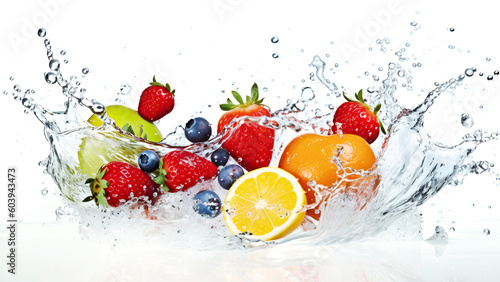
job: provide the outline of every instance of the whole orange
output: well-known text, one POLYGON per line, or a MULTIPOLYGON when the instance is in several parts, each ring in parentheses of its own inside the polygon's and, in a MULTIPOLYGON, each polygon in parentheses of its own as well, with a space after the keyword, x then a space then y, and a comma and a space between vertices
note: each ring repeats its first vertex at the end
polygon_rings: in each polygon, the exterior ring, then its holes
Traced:
MULTIPOLYGON (((317 204, 314 191, 308 184, 308 182, 322 185, 327 187, 329 193, 336 193, 334 186, 338 179, 338 175, 344 172, 350 173, 354 170, 367 170, 371 168, 376 161, 375 155, 369 144, 361 137, 351 134, 322 135, 309 133, 297 137, 290 142, 284 150, 279 163, 279 167, 289 172, 296 177, 306 193, 308 204, 317 204), (340 164, 340 169, 336 164, 340 164)), ((307 214, 317 220, 320 218, 320 211, 316 208, 307 210, 307 214)), ((348 179, 360 178, 358 175, 348 175, 348 179)))

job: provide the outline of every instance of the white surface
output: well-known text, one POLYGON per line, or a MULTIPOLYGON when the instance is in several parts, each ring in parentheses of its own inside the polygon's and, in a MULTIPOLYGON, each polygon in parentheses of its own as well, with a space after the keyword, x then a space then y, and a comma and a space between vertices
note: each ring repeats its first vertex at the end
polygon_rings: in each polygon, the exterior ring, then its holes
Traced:
MULTIPOLYGON (((454 1, 353 1, 336 4, 332 1, 272 1, 216 0, 200 1, 75 1, 40 0, 36 1, 3 1, 0 5, 1 50, 0 91, 11 90, 10 75, 24 88, 33 88, 40 96, 50 88, 43 80, 43 73, 48 71, 43 42, 35 34, 32 23, 42 22, 57 54, 63 48, 70 63, 63 66, 66 73, 78 73, 87 66, 92 73, 83 80, 91 96, 113 100, 121 84, 130 82, 136 95, 155 73, 159 79, 166 80, 177 90, 178 95, 187 95, 194 104, 180 104, 168 121, 160 123, 165 133, 200 112, 215 121, 219 113, 217 105, 226 99, 229 91, 238 88, 244 93, 254 81, 269 89, 268 103, 279 101, 273 94, 297 100, 300 88, 311 84, 323 91, 327 90, 308 80, 311 69, 308 65, 314 55, 330 55, 330 63, 351 64, 336 74, 335 81, 351 91, 359 89, 359 80, 353 79, 378 62, 368 50, 377 38, 389 37, 394 48, 410 41, 426 56, 417 58, 424 63, 425 71, 414 74, 419 86, 429 92, 434 81, 445 81, 471 66, 480 67, 487 75, 500 67, 497 16, 493 1, 475 1, 464 4, 454 1), (412 21, 423 27, 415 33, 419 43, 410 34, 412 21), (348 56, 347 45, 360 52, 348 56), (271 36, 279 36, 278 44, 270 43, 271 36), (279 53, 279 59, 272 59, 272 53, 279 53), (453 33, 445 31, 451 27, 457 29, 453 33), (366 44, 362 36, 368 34, 366 44), (19 44, 11 44, 14 37, 19 44)), ((5 263, 1 260, 0 275, 2 281, 86 281, 93 279, 100 281, 192 280, 209 277, 232 281, 293 280, 386 281, 493 281, 500 279, 500 241, 498 188, 490 177, 473 178, 451 194, 442 193, 424 208, 429 211, 428 225, 423 229, 426 239, 438 222, 447 230, 454 225, 457 230, 446 245, 432 245, 425 241, 409 242, 358 243, 309 249, 281 248, 248 252, 203 252, 170 250, 167 242, 159 242, 160 247, 120 244, 114 247, 107 241, 97 243, 79 238, 77 223, 55 221, 55 211, 62 203, 57 189, 37 164, 47 156, 48 148, 40 125, 33 115, 25 115, 20 104, 2 95, 0 104, 3 123, 1 170, 13 165, 18 168, 18 217, 21 221, 18 233, 18 276, 7 275, 5 263), (483 228, 491 228, 491 236, 482 235, 483 228), (45 187, 49 192, 45 197, 40 193, 45 187), (96 269, 109 263, 110 268, 96 269), (94 251, 96 243, 102 253, 94 251)), ((6 219, 6 192, 0 192, 2 225, 6 219)), ((1 227, 0 255, 7 252, 5 228, 1 227)), ((498 156, 481 153, 498 166, 498 156)), ((478 101, 491 109, 492 97, 478 101)), ((482 122, 481 126, 495 128, 495 124, 482 122)))

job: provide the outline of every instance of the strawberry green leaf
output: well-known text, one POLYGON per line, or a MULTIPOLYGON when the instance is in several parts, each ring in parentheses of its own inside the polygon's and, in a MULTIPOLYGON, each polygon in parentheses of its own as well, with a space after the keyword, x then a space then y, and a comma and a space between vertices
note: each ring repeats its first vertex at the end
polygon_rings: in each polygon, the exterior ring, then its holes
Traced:
POLYGON ((225 111, 229 111, 237 107, 235 106, 237 105, 235 105, 231 103, 232 104, 221 104, 218 106, 222 109, 221 110, 225 111))
MULTIPOLYGON (((343 92, 343 95, 346 100, 350 102, 357 102, 357 101, 348 97, 347 96, 345 92, 343 92)), ((355 95, 356 97, 356 94, 355 95)))
POLYGON ((169 92, 171 92, 171 88, 169 84, 167 83, 166 82, 165 87, 169 92))
POLYGON ((238 102, 241 104, 244 104, 243 100, 241 96, 238 92, 234 91, 232 91, 232 94, 237 101, 238 102))
POLYGON ((256 83, 255 82, 252 86, 251 91, 251 101, 257 101, 259 97, 259 92, 258 87, 256 83))
POLYGON ((245 96, 245 101, 243 101, 243 99, 241 95, 236 91, 232 91, 232 94, 236 100, 238 104, 233 104, 233 103, 228 97, 226 105, 225 103, 220 105, 221 109, 225 111, 229 111, 233 109, 238 107, 241 108, 245 108, 252 105, 260 105, 268 108, 270 108, 265 105, 262 104, 262 103, 264 99, 263 98, 259 100, 259 98, 258 87, 256 83, 254 83, 251 89, 251 95, 249 96, 245 96))
POLYGON ((381 104, 378 104, 375 108, 373 112, 375 116, 376 114, 377 116, 377 114, 381 108, 381 104))
POLYGON ((175 95, 175 90, 174 88, 171 92, 172 96, 176 97, 175 96, 174 93, 175 95))
POLYGON ((166 178, 167 173, 163 168, 163 160, 160 160, 159 167, 159 172, 158 176, 153 179, 154 182, 160 185, 163 190, 167 192, 169 191, 169 189, 166 183, 167 179, 166 178))
POLYGON ((381 121, 379 119, 379 123, 381 131, 385 136, 387 134, 385 129, 381 121))
POLYGON ((131 134, 135 135, 135 133, 132 126, 127 123, 123 126, 123 128, 122 129, 127 132, 131 133, 131 134))
POLYGON ((98 171, 95 179, 87 179, 86 183, 89 184, 90 189, 91 193, 92 194, 90 199, 95 201, 96 205, 99 206, 99 205, 104 207, 109 205, 105 197, 105 193, 104 189, 108 187, 109 186, 109 182, 104 179, 102 179, 108 170, 108 168, 103 169, 102 170, 103 166, 101 166, 98 171))
POLYGON ((88 202, 93 200, 93 197, 91 196, 87 196, 86 198, 81 201, 84 202, 88 202))
POLYGON ((363 104, 364 102, 363 93, 362 88, 358 93, 357 95, 358 99, 358 101, 362 102, 363 104))

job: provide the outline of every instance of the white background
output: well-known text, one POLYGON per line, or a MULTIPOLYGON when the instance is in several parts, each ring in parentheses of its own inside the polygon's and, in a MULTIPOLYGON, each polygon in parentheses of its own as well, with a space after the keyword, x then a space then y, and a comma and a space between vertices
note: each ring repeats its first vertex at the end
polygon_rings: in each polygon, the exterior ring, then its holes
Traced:
MULTIPOLYGON (((159 123, 163 131, 168 132, 194 115, 204 115, 215 123, 220 112, 217 105, 226 99, 230 90, 238 89, 244 95, 253 82, 269 89, 265 96, 269 104, 282 108, 285 99, 297 99, 303 86, 314 86, 318 93, 326 93, 326 89, 308 79, 313 70, 308 66, 314 55, 329 56, 327 68, 338 62, 341 67, 334 78, 337 84, 352 92, 370 83, 357 77, 379 65, 379 61, 368 48, 376 48, 375 39, 387 37, 391 40, 391 48, 398 49, 408 42, 418 51, 423 68, 415 73, 417 91, 430 92, 435 81, 442 82, 461 73, 467 67, 475 66, 487 75, 500 68, 500 58, 497 17, 494 1, 469 1, 465 4, 455 1, 264 1, 230 0, 180 1, 113 1, 41 0, 37 1, 3 1, 0 5, 1 52, 0 91, 11 91, 15 82, 24 89, 35 89, 37 95, 59 95, 43 81, 43 73, 49 70, 42 39, 36 36, 37 27, 44 26, 56 55, 70 62, 62 68, 66 73, 79 74, 85 66, 92 71, 82 82, 90 95, 106 103, 113 103, 121 84, 128 83, 134 88, 129 97, 123 97, 131 107, 137 102, 139 93, 155 73, 159 81, 168 81, 177 92, 180 103, 168 119, 159 123), (280 37, 277 44, 270 43, 273 36, 280 37), (411 22, 418 23, 419 31, 412 26, 411 22), (60 50, 66 50, 66 56, 59 55, 60 50), (272 57, 273 52, 279 54, 278 60, 272 57)), ((493 227, 498 225, 498 216, 491 216, 486 206, 492 206, 493 213, 500 207, 497 200, 485 193, 499 190, 491 177, 466 181, 459 198, 445 195, 426 208, 435 211, 437 221, 443 212, 447 216, 442 225, 447 229, 451 226, 449 214, 452 209, 458 218, 470 224, 463 228, 470 231, 471 242, 458 238, 441 257, 433 255, 439 251, 428 246, 401 248, 413 254, 408 258, 399 251, 385 246, 360 247, 361 251, 352 255, 340 246, 323 253, 314 253, 312 261, 272 264, 273 254, 253 253, 247 260, 248 268, 240 266, 233 272, 226 269, 234 262, 226 259, 213 268, 219 271, 216 276, 232 281, 248 274, 253 279, 274 277, 281 280, 306 277, 310 267, 317 273, 311 279, 322 279, 334 274, 352 280, 387 280, 391 272, 397 280, 416 280, 432 278, 467 280, 465 274, 492 280, 499 274, 492 266, 499 259, 488 246, 498 241, 493 227), (483 240, 489 240, 472 253, 465 247, 483 240), (493 230, 489 237, 482 236, 482 230, 488 226, 493 230), (331 269, 332 264, 341 264, 348 270, 331 269), (383 249, 385 257, 377 254, 383 249), (403 270, 394 272, 395 266, 403 270)), ((55 211, 62 203, 57 189, 37 164, 48 155, 48 145, 44 138, 41 125, 32 114, 24 114, 21 105, 9 96, 1 96, 0 109, 3 124, 1 168, 5 172, 8 165, 18 168, 19 219, 26 223, 25 229, 18 230, 20 263, 18 279, 38 277, 40 281, 53 281, 70 277, 73 265, 80 264, 89 267, 92 243, 79 238, 76 224, 55 223, 55 211), (45 197, 40 193, 43 189, 50 191, 45 197)), ((129 259, 141 254, 135 249, 129 252, 122 250, 112 255, 111 270, 103 270, 103 275, 83 274, 80 279, 94 278, 112 281, 130 281, 159 274, 179 278, 190 272, 185 269, 160 269, 144 274, 145 269, 126 268, 129 259)), ((497 123, 488 123, 495 97, 487 97, 478 101, 485 106, 485 113, 471 108, 468 112, 475 113, 483 128, 499 130, 497 123)), ((0 256, 7 252, 5 229, 1 228, 0 256)), ((205 262, 187 254, 185 264, 197 267, 205 262)), ((0 207, 6 207, 6 192, 0 192, 0 207)), ((14 278, 6 275, 5 265, 1 259, 0 277, 14 278)), ((297 255, 291 251, 280 254, 280 258, 297 255)), ((486 153, 491 163, 499 157, 486 153)), ((437 114, 435 121, 443 120, 446 116, 437 114)), ((6 218, 6 210, 1 208, 1 218, 6 218)), ((75 273, 84 273, 77 266, 75 273)))

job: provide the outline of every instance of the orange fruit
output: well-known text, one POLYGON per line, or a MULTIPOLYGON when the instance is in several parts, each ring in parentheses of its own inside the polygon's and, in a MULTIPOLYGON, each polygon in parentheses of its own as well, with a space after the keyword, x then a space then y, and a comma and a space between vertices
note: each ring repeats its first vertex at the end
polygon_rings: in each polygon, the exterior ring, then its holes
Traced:
MULTIPOLYGON (((340 174, 353 172, 355 170, 367 170, 371 168, 376 161, 375 155, 369 144, 361 137, 352 134, 332 135, 327 136, 309 133, 299 136, 294 139, 286 146, 279 162, 279 167, 287 171, 296 177, 306 193, 307 201, 309 205, 318 204, 328 196, 334 193, 346 191, 355 193, 359 195, 367 194, 359 191, 359 187, 354 187, 350 189, 351 183, 340 183, 340 185, 335 185, 340 174), (317 202, 315 197, 316 193, 307 183, 313 184, 316 183, 327 187, 322 196, 321 200, 317 202), (340 168, 336 165, 340 164, 340 168)), ((317 206, 308 210, 306 214, 319 221, 320 215, 320 211, 317 206)), ((371 183, 372 187, 378 183, 378 177, 373 181, 356 181, 359 183, 371 183)), ((346 177, 347 179, 352 180, 361 176, 354 174, 346 177)))

